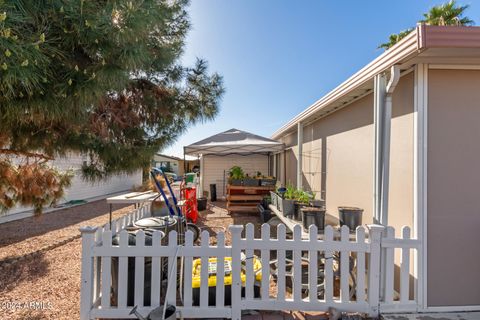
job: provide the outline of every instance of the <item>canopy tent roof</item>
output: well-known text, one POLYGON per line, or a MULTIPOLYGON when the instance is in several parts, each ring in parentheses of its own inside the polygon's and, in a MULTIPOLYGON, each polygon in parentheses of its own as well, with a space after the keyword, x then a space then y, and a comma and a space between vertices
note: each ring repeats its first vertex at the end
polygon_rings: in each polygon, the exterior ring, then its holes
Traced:
POLYGON ((268 154, 274 152, 281 152, 284 148, 284 144, 277 141, 273 140, 247 132, 236 129, 231 129, 224 132, 217 134, 205 139, 184 147, 184 155, 212 155, 245 154, 268 154))

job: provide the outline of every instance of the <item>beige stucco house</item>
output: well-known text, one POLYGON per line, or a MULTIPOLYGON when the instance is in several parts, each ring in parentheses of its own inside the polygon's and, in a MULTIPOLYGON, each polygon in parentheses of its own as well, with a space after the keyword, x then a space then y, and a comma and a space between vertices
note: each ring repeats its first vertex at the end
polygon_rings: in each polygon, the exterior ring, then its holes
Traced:
POLYGON ((419 254, 412 263, 412 274, 419 311, 453 311, 480 310, 480 161, 480 27, 443 27, 419 25, 415 31, 288 122, 274 133, 272 138, 284 143, 287 149, 272 156, 273 172, 284 184, 289 182, 316 192, 317 196, 326 199, 327 212, 336 215, 338 206, 356 206, 365 209, 364 222, 394 226, 398 233, 403 225, 410 226, 421 243, 419 254))

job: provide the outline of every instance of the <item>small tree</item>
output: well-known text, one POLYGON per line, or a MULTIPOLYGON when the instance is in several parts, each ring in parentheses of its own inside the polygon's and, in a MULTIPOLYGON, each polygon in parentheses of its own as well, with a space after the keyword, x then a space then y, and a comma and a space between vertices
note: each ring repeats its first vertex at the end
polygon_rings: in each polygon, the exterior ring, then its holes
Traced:
MULTIPOLYGON (((463 17, 464 11, 470 7, 468 5, 462 6, 457 5, 456 0, 452 0, 446 3, 432 7, 427 13, 423 14, 424 19, 419 21, 420 23, 424 23, 428 25, 432 25, 447 26, 451 25, 462 26, 469 26, 474 24, 474 21, 467 17, 463 17)), ((408 35, 415 28, 410 28, 397 34, 391 34, 389 37, 389 41, 380 45, 379 48, 388 49, 397 43, 402 39, 408 35)))
POLYGON ((224 91, 221 75, 208 73, 206 61, 200 60, 191 68, 178 64, 182 53, 186 34, 190 26, 186 9, 188 3, 184 0, 105 1, 61 0, 38 1, 20 0, 0 0, 0 210, 11 208, 15 203, 34 206, 38 213, 44 205, 53 203, 62 197, 64 188, 70 183, 71 174, 59 171, 50 166, 49 160, 75 152, 87 154, 89 159, 82 168, 83 176, 88 179, 102 179, 118 173, 128 173, 148 165, 154 153, 172 143, 191 124, 212 119, 218 114, 220 100, 224 91))

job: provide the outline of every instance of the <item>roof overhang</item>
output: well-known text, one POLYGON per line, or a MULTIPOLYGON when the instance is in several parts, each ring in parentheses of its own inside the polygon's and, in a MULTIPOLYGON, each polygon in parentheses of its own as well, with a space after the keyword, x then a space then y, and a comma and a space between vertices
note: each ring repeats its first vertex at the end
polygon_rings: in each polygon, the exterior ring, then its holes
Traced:
POLYGON ((416 29, 394 46, 375 59, 334 89, 292 119, 276 131, 270 138, 277 139, 295 131, 299 122, 308 123, 328 115, 373 91, 373 78, 379 73, 388 73, 392 65, 399 65, 401 70, 407 70, 418 63, 450 63, 473 64, 480 63, 480 27, 433 26, 417 25, 416 29))

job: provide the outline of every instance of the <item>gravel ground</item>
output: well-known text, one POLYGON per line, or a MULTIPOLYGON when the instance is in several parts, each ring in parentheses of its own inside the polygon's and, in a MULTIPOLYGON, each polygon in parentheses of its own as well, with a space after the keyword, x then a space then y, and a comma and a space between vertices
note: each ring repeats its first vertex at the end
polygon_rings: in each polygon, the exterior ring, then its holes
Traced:
MULTIPOLYGON (((102 225, 108 222, 108 218, 109 206, 105 200, 101 200, 56 211, 36 217, 27 218, 2 224, 0 224, 0 262, 7 260, 33 252, 45 247, 53 243, 59 242, 75 235, 80 235, 79 228, 86 225, 102 225)), ((115 205, 113 216, 114 219, 132 210, 134 206, 127 206, 115 205)))

